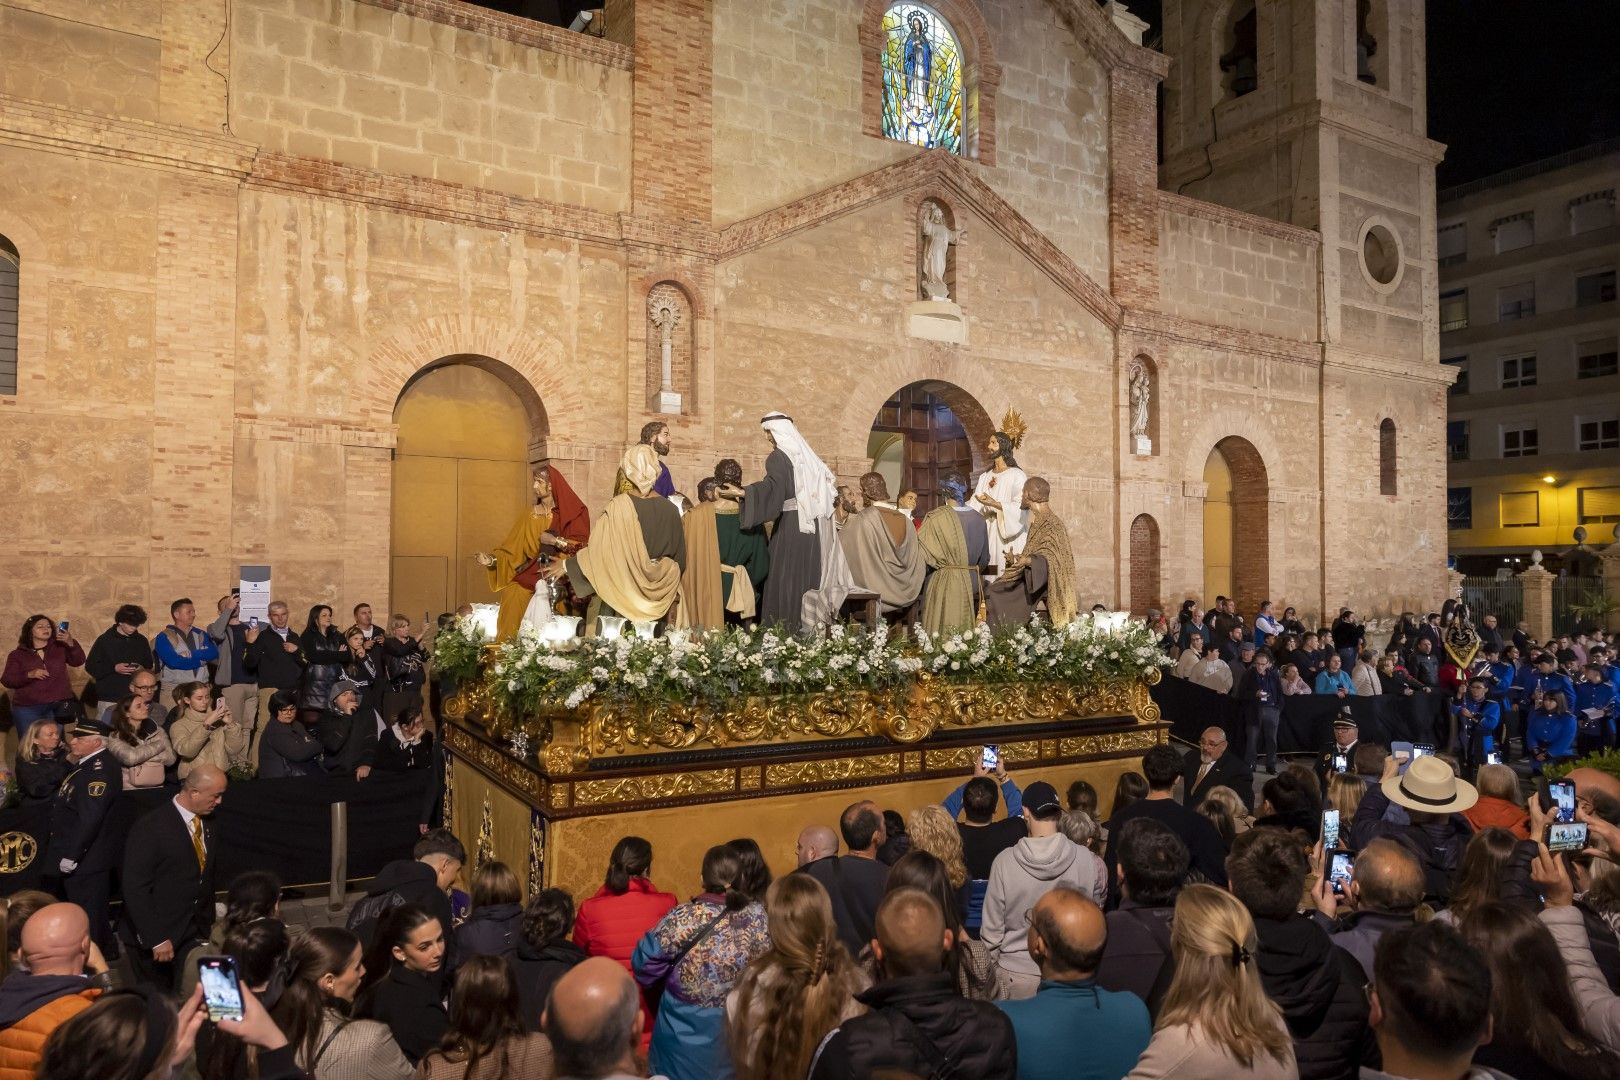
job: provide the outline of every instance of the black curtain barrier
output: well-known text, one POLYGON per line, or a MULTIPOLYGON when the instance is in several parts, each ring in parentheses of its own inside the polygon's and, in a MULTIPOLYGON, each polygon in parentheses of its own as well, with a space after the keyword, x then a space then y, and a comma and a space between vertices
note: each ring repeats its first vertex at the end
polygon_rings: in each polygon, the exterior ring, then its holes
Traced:
MULTIPOLYGON (((326 884, 330 873, 331 845, 330 806, 338 801, 348 803, 348 878, 354 880, 372 877, 390 860, 408 858, 419 833, 420 808, 434 779, 430 769, 406 772, 372 773, 364 782, 345 777, 275 779, 232 782, 213 818, 216 879, 222 889, 237 873, 258 869, 274 870, 288 886, 326 884)), ((49 805, 41 802, 0 812, 0 896, 44 885, 49 868, 43 863, 49 835, 49 805)), ((136 820, 174 798, 177 787, 126 792, 109 815, 107 827, 125 835, 136 820)))

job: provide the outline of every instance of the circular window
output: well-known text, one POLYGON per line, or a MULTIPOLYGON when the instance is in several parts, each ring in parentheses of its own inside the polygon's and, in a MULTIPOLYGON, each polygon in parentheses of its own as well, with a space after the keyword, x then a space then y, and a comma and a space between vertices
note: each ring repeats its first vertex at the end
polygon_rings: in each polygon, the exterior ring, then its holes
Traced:
POLYGON ((1382 224, 1372 224, 1364 233, 1362 247, 1362 261, 1365 272, 1378 286, 1393 286, 1401 272, 1401 254, 1399 244, 1391 229, 1382 224))

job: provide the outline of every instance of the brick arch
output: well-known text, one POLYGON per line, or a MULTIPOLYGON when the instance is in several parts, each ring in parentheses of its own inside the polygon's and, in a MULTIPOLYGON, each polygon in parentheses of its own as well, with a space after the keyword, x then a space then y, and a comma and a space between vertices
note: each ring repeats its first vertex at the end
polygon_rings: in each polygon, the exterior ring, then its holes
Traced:
POLYGON ((1163 611, 1161 579, 1161 545, 1159 525, 1150 514, 1140 514, 1132 521, 1129 534, 1129 608, 1133 615, 1146 615, 1150 608, 1163 611))
POLYGON ((1270 481, 1264 461, 1252 442, 1243 436, 1231 435, 1217 441, 1210 452, 1222 456, 1231 475, 1231 497, 1234 538, 1232 548, 1232 591, 1240 611, 1254 612, 1262 600, 1269 597, 1269 537, 1270 481))
MULTIPOLYGON (((990 166, 995 164, 995 106, 1002 70, 996 61, 990 30, 975 0, 918 0, 919 4, 936 12, 951 26, 963 51, 964 67, 963 95, 964 156, 990 166)), ((864 0, 859 33, 861 50, 863 132, 882 139, 882 17, 895 0, 864 0)))
POLYGON ((372 350, 369 358, 374 377, 355 389, 354 407, 361 415, 373 417, 382 423, 391 422, 397 402, 411 382, 427 369, 453 362, 473 363, 498 376, 517 393, 530 413, 533 455, 549 437, 569 438, 572 433, 562 429, 568 422, 586 414, 580 389, 567 379, 565 350, 559 340, 481 317, 454 315, 430 318, 403 329, 372 350))
POLYGON ((962 423, 972 445, 975 474, 989 465, 984 448, 997 428, 992 411, 982 403, 997 392, 986 376, 989 372, 978 370, 966 363, 937 358, 928 363, 898 362, 877 365, 851 387, 836 435, 837 453, 853 459, 863 457, 873 422, 883 404, 899 389, 918 383, 947 404, 962 423))

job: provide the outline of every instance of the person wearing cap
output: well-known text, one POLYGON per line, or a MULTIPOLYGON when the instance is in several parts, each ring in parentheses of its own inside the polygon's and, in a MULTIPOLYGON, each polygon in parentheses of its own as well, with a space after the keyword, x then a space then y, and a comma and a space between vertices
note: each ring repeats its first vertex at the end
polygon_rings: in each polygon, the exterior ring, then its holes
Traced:
POLYGON ((997 966, 1011 999, 1032 998, 1040 987, 1041 973, 1037 961, 1031 956, 1027 937, 1032 910, 1039 899, 1059 883, 1072 887, 1101 905, 1107 894, 1107 876, 1103 864, 1093 853, 1069 840, 1058 828, 1064 809, 1055 787, 1044 781, 1034 781, 1023 791, 1023 811, 1030 834, 996 857, 992 866, 983 909, 981 937, 997 966))
POLYGON ((1489 699, 1490 682, 1486 677, 1476 676, 1468 680, 1466 693, 1450 706, 1457 743, 1461 751, 1465 775, 1473 776, 1496 746, 1496 735, 1501 723, 1501 711, 1498 703, 1489 699))
POLYGON ((1318 757, 1315 769, 1318 779, 1325 790, 1329 774, 1334 772, 1343 773, 1354 771, 1354 757, 1356 748, 1359 744, 1359 730, 1358 725, 1348 705, 1343 705, 1332 722, 1333 742, 1318 757))
POLYGON ((369 717, 362 716, 359 710, 360 687, 347 678, 336 681, 330 692, 329 706, 321 715, 314 733, 325 751, 327 767, 336 774, 352 774, 356 780, 363 780, 370 774, 376 750, 377 736, 375 722, 369 717))
POLYGON ((1257 651, 1252 642, 1244 641, 1238 644, 1236 655, 1225 661, 1231 673, 1231 687, 1228 693, 1234 697, 1238 697, 1245 678, 1254 666, 1257 651))
POLYGON ((50 807, 50 836, 45 855, 46 872, 60 876, 64 897, 82 907, 88 916, 92 941, 107 952, 113 945, 109 913, 111 873, 118 857, 118 830, 106 828, 107 817, 122 793, 122 768, 105 750, 109 729, 83 718, 69 728, 69 753, 76 766, 55 794, 50 807))
POLYGON ((1413 759, 1402 773, 1396 757, 1387 758, 1381 783, 1370 786, 1348 829, 1349 845, 1362 852, 1376 839, 1392 839, 1417 856, 1425 880, 1423 895, 1444 902, 1449 896, 1452 879, 1474 831, 1463 813, 1477 802, 1478 792, 1472 784, 1458 778, 1448 763, 1432 754, 1413 759), (1406 823, 1388 813, 1392 805, 1405 810, 1406 823))

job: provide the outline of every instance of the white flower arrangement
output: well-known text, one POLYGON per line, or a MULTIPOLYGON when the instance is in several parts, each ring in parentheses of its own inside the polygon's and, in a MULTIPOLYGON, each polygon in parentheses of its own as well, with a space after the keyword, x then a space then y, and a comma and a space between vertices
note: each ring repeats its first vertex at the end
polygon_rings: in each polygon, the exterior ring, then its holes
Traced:
POLYGON ((679 633, 652 639, 633 637, 572 639, 560 645, 526 634, 501 645, 485 671, 485 687, 498 709, 512 717, 527 716, 560 707, 571 710, 596 701, 618 704, 681 703, 723 705, 745 696, 905 690, 922 677, 977 683, 1052 681, 1083 683, 1140 678, 1166 662, 1147 626, 1115 615, 1083 616, 1062 629, 1038 622, 994 630, 983 624, 961 634, 931 635, 921 629, 892 636, 887 626, 871 631, 841 625, 800 637, 769 629, 732 629, 700 635, 679 633))

